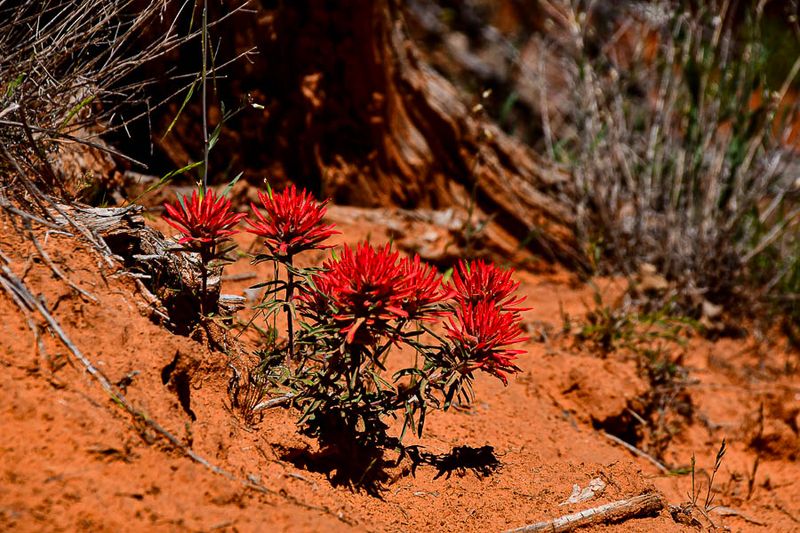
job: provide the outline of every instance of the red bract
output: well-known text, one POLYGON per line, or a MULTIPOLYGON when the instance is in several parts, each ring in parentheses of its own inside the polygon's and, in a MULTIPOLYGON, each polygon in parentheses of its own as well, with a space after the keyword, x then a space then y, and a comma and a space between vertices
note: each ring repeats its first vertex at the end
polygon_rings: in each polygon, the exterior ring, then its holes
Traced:
POLYGON ((446 335, 454 344, 456 357, 460 358, 468 371, 479 369, 494 375, 507 384, 506 372, 514 373, 520 370, 513 362, 524 350, 509 349, 508 346, 529 340, 521 330, 518 314, 513 312, 503 312, 491 301, 487 300, 457 308, 454 316, 449 317, 449 324, 445 324, 446 335))
MULTIPOLYGON (((326 291, 332 308, 333 318, 340 327, 341 333, 346 335, 346 342, 350 344, 369 344, 386 331, 387 322, 394 319, 407 318, 409 314, 403 308, 404 301, 411 293, 411 289, 402 284, 403 273, 398 266, 399 252, 392 252, 388 244, 382 248, 376 249, 365 243, 360 243, 354 252, 349 246, 345 246, 340 258, 326 261, 323 266, 324 272, 313 276, 314 284, 322 291, 326 291)), ((317 307, 322 303, 311 295, 303 293, 298 297, 307 307, 317 307)))
POLYGON ((443 287, 441 277, 434 268, 422 262, 420 256, 416 255, 412 258, 403 258, 400 263, 399 268, 402 275, 401 282, 404 292, 409 292, 401 306, 408 315, 408 319, 416 319, 427 320, 441 313, 437 308, 437 304, 450 297, 452 293, 443 287))
POLYGON ((485 301, 489 301, 506 311, 522 311, 527 309, 515 307, 523 301, 525 297, 517 297, 512 294, 519 286, 519 282, 514 282, 511 277, 514 270, 502 270, 491 263, 486 263, 480 260, 467 263, 461 260, 453 272, 453 282, 455 289, 455 299, 460 305, 475 304, 485 301))
POLYGON ((305 190, 298 192, 295 186, 291 186, 278 193, 257 194, 267 216, 262 215, 255 204, 251 203, 252 211, 257 220, 245 219, 252 228, 246 231, 264 237, 266 247, 272 254, 289 257, 306 250, 329 248, 321 243, 332 235, 340 232, 333 230, 334 225, 323 225, 323 218, 326 212, 326 201, 319 203, 305 190))
POLYGON ((213 245, 238 232, 232 229, 245 215, 232 212, 231 201, 224 197, 218 197, 213 190, 208 190, 203 194, 199 195, 196 189, 190 198, 185 197, 173 204, 164 204, 165 212, 162 216, 165 221, 184 235, 178 242, 182 244, 195 245, 213 245))

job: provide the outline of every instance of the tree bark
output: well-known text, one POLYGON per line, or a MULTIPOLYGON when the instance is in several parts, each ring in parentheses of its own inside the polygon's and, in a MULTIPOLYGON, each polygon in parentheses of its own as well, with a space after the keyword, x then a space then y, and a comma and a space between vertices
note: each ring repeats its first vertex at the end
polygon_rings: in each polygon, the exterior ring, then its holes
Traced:
POLYGON ((303 76, 301 85, 306 105, 306 160, 317 167, 306 171, 319 176, 323 192, 341 201, 358 205, 398 205, 402 207, 445 207, 468 203, 473 192, 480 210, 496 217, 496 221, 520 241, 525 241, 538 253, 574 266, 584 263, 571 232, 575 217, 561 195, 571 184, 566 174, 543 163, 529 148, 511 138, 465 105, 455 88, 422 60, 419 52, 408 36, 397 0, 344 0, 322 7, 317 3, 293 2, 285 5, 278 20, 278 32, 285 41, 285 49, 293 49, 295 54, 286 64, 307 64, 309 51, 303 46, 294 47, 298 35, 322 37, 318 50, 331 50, 330 64, 321 64, 320 71, 303 76), (338 127, 349 119, 355 122, 356 139, 338 127), (347 142, 365 146, 360 153, 353 153, 347 142))
MULTIPOLYGON (((221 143, 222 156, 231 154, 224 164, 212 153, 212 168, 245 169, 245 177, 256 183, 266 174, 275 186, 293 180, 323 196, 332 196, 336 203, 370 207, 433 208, 459 207, 488 214, 499 231, 489 232, 484 238, 512 238, 541 256, 573 266, 583 266, 585 262, 573 235, 574 215, 565 197, 571 182, 567 174, 543 162, 530 148, 508 136, 463 100, 453 85, 431 68, 407 34, 400 0, 286 0, 271 10, 263 0, 253 3, 256 14, 239 14, 232 34, 219 35, 220 42, 236 42, 237 53, 256 44, 261 52, 252 64, 242 61, 219 85, 231 84, 236 100, 245 93, 264 106, 263 112, 248 111, 225 126, 221 143)), ((186 165, 186 153, 198 153, 195 112, 186 113, 183 129, 161 141, 167 153, 175 155, 175 164, 186 165)))

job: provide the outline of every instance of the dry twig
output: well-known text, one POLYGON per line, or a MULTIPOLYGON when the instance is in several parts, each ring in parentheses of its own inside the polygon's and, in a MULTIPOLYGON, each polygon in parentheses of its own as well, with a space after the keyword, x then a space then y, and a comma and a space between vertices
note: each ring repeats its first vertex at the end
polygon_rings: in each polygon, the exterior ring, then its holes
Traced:
POLYGON ((652 456, 619 438, 604 431, 602 431, 603 436, 616 443, 622 446, 636 455, 647 460, 659 469, 662 473, 667 474, 671 471, 668 468, 652 456))
POLYGON ((647 492, 638 496, 624 500, 620 500, 572 514, 563 516, 549 521, 539 522, 510 530, 506 533, 541 532, 555 533, 570 531, 580 527, 591 526, 620 522, 634 518, 654 515, 661 511, 665 505, 661 495, 655 492, 647 492))

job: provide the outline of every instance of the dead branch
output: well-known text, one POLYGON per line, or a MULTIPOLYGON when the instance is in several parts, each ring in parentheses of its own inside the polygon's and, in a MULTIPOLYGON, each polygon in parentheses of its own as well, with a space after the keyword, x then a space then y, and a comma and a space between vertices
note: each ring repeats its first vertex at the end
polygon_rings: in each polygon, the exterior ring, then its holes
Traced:
POLYGON ((26 221, 25 225, 29 237, 37 251, 42 258, 49 267, 56 277, 67 283, 72 289, 81 294, 97 304, 98 300, 94 295, 83 289, 70 280, 55 264, 47 253, 42 247, 38 240, 31 229, 29 221, 26 221))
POLYGON ((619 438, 604 431, 602 431, 603 436, 616 443, 622 446, 634 454, 649 461, 652 464, 658 468, 662 473, 667 474, 671 471, 668 468, 652 456, 619 438))
POLYGON ((768 524, 764 522, 754 518, 738 510, 728 507, 720 506, 715 508, 711 511, 724 517, 731 516, 738 517, 747 522, 751 523, 755 525, 763 526, 767 526, 768 524))
MULTIPOLYGON (((33 333, 35 342, 38 349, 39 357, 49 361, 40 333, 39 327, 33 319, 31 313, 32 309, 19 297, 12 287, 4 278, 0 277, 0 284, 6 291, 22 313, 29 328, 33 333)), ((7 262, 9 261, 4 257, 3 259, 7 262)), ((43 371, 46 366, 47 365, 43 365, 43 371)))
MULTIPOLYGON (((197 261, 192 254, 176 253, 174 243, 164 238, 161 233, 146 226, 142 215, 143 207, 136 205, 119 208, 99 208, 59 205, 59 215, 53 216, 56 222, 62 221, 64 217, 68 217, 98 236, 108 248, 108 253, 114 255, 127 269, 136 271, 145 275, 139 277, 147 280, 146 287, 158 297, 162 296, 162 289, 187 287, 196 290, 199 286, 200 275, 197 261)), ((218 294, 220 286, 219 272, 215 272, 209 277, 208 284, 209 294, 218 294)), ((235 307, 236 301, 225 302, 235 307)))
POLYGON ((588 526, 597 526, 605 524, 622 522, 628 519, 656 515, 666 506, 660 494, 651 491, 629 499, 612 502, 604 505, 561 517, 550 521, 540 522, 510 530, 506 533, 539 532, 555 533, 571 531, 577 528, 588 526))
POLYGON ((295 396, 294 394, 287 394, 285 395, 270 399, 260 403, 253 407, 252 411, 257 412, 263 410, 285 405, 290 403, 295 396))

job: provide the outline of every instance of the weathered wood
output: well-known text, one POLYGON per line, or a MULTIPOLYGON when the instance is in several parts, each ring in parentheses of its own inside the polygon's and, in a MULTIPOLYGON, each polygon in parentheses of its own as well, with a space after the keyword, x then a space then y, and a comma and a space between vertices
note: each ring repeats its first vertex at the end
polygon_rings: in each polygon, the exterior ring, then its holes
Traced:
MULTIPOLYGON (((69 218, 103 240, 118 261, 141 281, 144 287, 154 295, 161 304, 157 314, 168 314, 175 325, 191 323, 199 310, 192 295, 200 292, 201 278, 198 254, 181 252, 174 241, 167 239, 159 232, 146 226, 142 215, 143 207, 136 205, 120 208, 95 208, 91 207, 59 205, 59 213, 52 214, 56 223, 66 224, 65 217, 69 218)), ((208 296, 211 301, 218 302, 220 298, 220 281, 221 267, 212 268, 208 281, 208 296)), ((241 301, 224 300, 225 307, 233 309, 240 307, 241 301)))
MULTIPOLYGON (((160 276, 167 275, 181 280, 182 284, 192 288, 199 288, 200 274, 196 254, 178 252, 179 249, 175 242, 167 239, 159 232, 146 226, 142 215, 143 207, 136 205, 119 208, 100 208, 60 205, 61 209, 72 219, 82 224, 105 241, 112 252, 128 266, 137 268, 146 273, 156 274, 160 276)), ((209 278, 209 290, 219 290, 219 273, 209 278)), ((54 219, 58 222, 62 222, 63 216, 54 214, 54 219)))
POLYGON ((421 188, 428 182, 438 186, 434 192, 442 205, 453 205, 457 200, 453 195, 452 182, 460 184, 464 191, 475 191, 478 204, 485 212, 493 215, 501 227, 545 256, 576 266, 583 265, 584 260, 573 234, 574 214, 563 193, 572 185, 567 174, 543 162, 531 149, 505 134, 491 122, 470 110, 464 103, 454 86, 424 62, 406 32, 399 3, 395 0, 372 3, 377 22, 372 44, 373 53, 380 57, 375 69, 383 69, 385 78, 381 88, 385 102, 382 123, 385 127, 382 132, 388 164, 376 169, 377 173, 392 173, 402 186, 421 188))
POLYGON ((613 502, 576 513, 563 516, 550 521, 540 522, 510 530, 506 533, 541 532, 555 533, 571 531, 578 528, 620 522, 633 518, 651 516, 660 512, 666 506, 660 494, 651 491, 632 498, 613 502))

